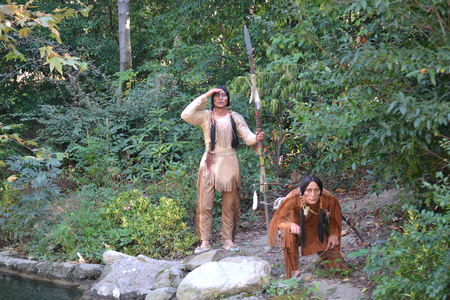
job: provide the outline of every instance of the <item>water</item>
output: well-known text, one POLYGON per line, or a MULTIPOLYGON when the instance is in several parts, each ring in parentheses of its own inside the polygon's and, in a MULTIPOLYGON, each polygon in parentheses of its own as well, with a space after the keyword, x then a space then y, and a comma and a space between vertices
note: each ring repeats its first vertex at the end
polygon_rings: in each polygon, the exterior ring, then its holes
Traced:
POLYGON ((82 292, 74 288, 62 286, 52 283, 37 280, 25 279, 19 276, 0 273, 0 300, 79 300, 82 296, 82 292))

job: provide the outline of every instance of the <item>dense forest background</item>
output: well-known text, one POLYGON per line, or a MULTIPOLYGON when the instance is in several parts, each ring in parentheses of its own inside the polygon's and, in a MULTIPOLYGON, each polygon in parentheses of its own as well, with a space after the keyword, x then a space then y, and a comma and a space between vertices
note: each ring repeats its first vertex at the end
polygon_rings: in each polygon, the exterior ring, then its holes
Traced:
MULTIPOLYGON (((179 257, 191 251, 196 239, 192 230, 195 219, 196 173, 204 147, 201 130, 182 121, 179 114, 189 102, 212 87, 223 84, 230 88, 232 108, 243 115, 254 130, 254 104, 249 104, 250 90, 249 66, 243 33, 244 23, 248 26, 253 43, 258 87, 262 100, 262 125, 267 137, 265 148, 268 182, 296 183, 305 174, 314 173, 324 178, 328 188, 351 190, 369 184, 369 191, 378 192, 391 187, 413 192, 414 198, 396 209, 405 214, 405 229, 391 237, 395 242, 381 249, 388 261, 374 268, 379 272, 377 296, 402 300, 408 292, 410 299, 443 299, 449 290, 449 216, 450 90, 450 2, 435 0, 413 1, 364 0, 308 1, 297 0, 237 1, 200 0, 186 1, 133 0, 129 2, 131 68, 120 72, 119 2, 110 0, 36 1, 7 1, 0 8, 0 203, 1 245, 17 246, 39 259, 76 259, 78 251, 96 262, 106 246, 132 254, 143 253, 156 257, 179 257), (412 272, 419 264, 427 270, 419 273, 412 272), (406 261, 403 253, 417 253, 406 261)), ((250 218, 248 211, 253 184, 259 181, 259 159, 251 149, 243 147, 239 150, 243 179, 243 218, 250 218)))

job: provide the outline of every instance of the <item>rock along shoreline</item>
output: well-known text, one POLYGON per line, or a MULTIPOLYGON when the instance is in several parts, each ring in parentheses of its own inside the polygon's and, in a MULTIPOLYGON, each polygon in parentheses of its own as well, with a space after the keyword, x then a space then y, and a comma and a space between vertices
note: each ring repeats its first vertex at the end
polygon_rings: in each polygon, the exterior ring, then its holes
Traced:
POLYGON ((65 262, 59 263, 34 261, 20 257, 19 253, 8 249, 2 249, 0 253, 0 272, 6 274, 14 274, 25 278, 41 280, 79 289, 83 292, 82 300, 104 300, 108 299, 117 300, 168 300, 175 299, 179 300, 212 299, 218 295, 227 296, 234 300, 244 299, 257 300, 265 299, 260 295, 248 297, 248 294, 260 290, 266 278, 270 276, 271 268, 268 262, 255 257, 240 257, 226 258, 220 261, 215 250, 196 257, 189 262, 157 260, 141 255, 134 257, 110 250, 106 251, 103 255, 104 264, 94 264, 71 262, 65 262))

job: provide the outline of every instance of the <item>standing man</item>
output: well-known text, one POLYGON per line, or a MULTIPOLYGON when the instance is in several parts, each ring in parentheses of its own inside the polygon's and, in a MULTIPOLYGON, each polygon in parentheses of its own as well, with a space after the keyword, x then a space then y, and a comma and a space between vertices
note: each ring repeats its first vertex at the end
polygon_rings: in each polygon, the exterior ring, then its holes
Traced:
POLYGON ((251 146, 257 144, 259 140, 264 140, 264 132, 255 134, 251 132, 243 117, 230 109, 230 96, 228 90, 224 87, 218 87, 210 90, 193 101, 185 108, 181 115, 182 119, 191 124, 201 126, 204 134, 205 152, 201 160, 198 174, 197 187, 198 191, 197 206, 196 229, 202 244, 194 250, 194 254, 200 254, 212 249, 210 242, 212 222, 212 213, 215 191, 222 192, 222 229, 223 249, 230 251, 240 251, 233 241, 237 231, 237 227, 240 215, 239 191, 241 183, 239 160, 236 153, 239 142, 238 137, 242 138, 247 145, 251 146), (205 110, 208 98, 211 97, 211 110, 205 110))
POLYGON ((311 255, 317 253, 320 257, 322 261, 328 261, 324 266, 348 270, 343 256, 340 251, 340 245, 342 221, 341 207, 337 199, 328 191, 323 189, 323 185, 320 179, 314 176, 308 176, 301 181, 299 188, 294 190, 287 195, 276 212, 270 224, 269 235, 269 245, 273 246, 277 246, 277 234, 279 229, 281 232, 281 246, 284 252, 285 272, 286 278, 296 277, 300 278, 299 255, 299 246, 301 246, 302 256, 311 255))

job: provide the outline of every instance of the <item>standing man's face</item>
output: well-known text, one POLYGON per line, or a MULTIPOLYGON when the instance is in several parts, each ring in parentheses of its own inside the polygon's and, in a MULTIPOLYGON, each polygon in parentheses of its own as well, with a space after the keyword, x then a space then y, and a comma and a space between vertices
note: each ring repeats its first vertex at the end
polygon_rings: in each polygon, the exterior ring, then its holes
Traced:
POLYGON ((215 93, 213 100, 214 100, 214 107, 218 108, 222 108, 226 107, 227 103, 228 103, 228 99, 227 95, 225 91, 221 90, 220 92, 215 93))
POLYGON ((316 182, 312 181, 307 187, 304 192, 303 198, 304 197, 306 203, 311 205, 317 203, 320 197, 320 189, 316 182))

